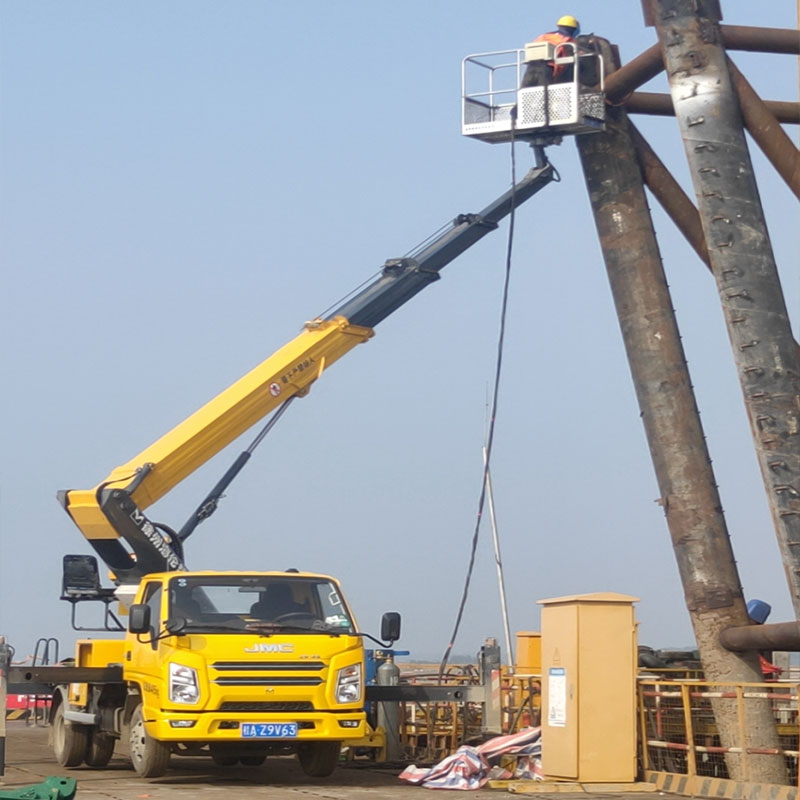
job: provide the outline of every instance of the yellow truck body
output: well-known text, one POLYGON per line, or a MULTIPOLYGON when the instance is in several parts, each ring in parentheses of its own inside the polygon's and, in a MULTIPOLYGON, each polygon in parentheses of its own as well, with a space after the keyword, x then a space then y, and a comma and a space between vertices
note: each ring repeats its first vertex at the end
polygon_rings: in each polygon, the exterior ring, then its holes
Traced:
POLYGON ((76 665, 86 667, 122 666, 122 685, 72 684, 56 696, 53 711, 57 759, 65 766, 73 766, 82 742, 73 747, 75 736, 85 736, 84 761, 94 741, 128 737, 135 769, 145 777, 154 777, 165 769, 170 751, 230 759, 262 758, 271 753, 297 753, 313 766, 310 774, 324 774, 335 766, 342 740, 366 737, 364 648, 354 619, 335 580, 325 575, 295 572, 158 572, 147 576, 138 587, 130 613, 130 626, 135 629, 146 618, 148 631, 127 632, 124 639, 79 640, 76 650, 76 665), (138 741, 146 763, 137 765, 135 746, 138 741), (160 754, 155 768, 147 761, 152 752, 160 754))

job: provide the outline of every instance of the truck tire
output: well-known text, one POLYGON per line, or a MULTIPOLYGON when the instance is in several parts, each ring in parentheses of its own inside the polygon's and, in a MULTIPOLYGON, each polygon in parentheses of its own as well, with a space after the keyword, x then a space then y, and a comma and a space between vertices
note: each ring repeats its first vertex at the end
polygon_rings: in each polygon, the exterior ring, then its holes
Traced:
POLYGON ((96 768, 101 768, 107 766, 113 755, 115 747, 116 741, 113 737, 93 731, 89 737, 88 746, 85 757, 85 761, 86 765, 96 768))
POLYGON ((87 754, 89 742, 89 730, 85 727, 68 723, 64 716, 65 705, 62 701, 55 709, 52 722, 54 755, 59 765, 63 767, 75 767, 83 762, 87 754))
POLYGON ((149 736, 145 729, 143 712, 141 704, 135 708, 131 718, 129 731, 130 757, 134 769, 138 776, 144 778, 152 778, 162 776, 168 768, 170 755, 170 746, 149 736))
POLYGON ((301 768, 306 775, 313 777, 327 777, 333 772, 338 763, 341 747, 341 742, 313 742, 300 745, 297 754, 301 768))

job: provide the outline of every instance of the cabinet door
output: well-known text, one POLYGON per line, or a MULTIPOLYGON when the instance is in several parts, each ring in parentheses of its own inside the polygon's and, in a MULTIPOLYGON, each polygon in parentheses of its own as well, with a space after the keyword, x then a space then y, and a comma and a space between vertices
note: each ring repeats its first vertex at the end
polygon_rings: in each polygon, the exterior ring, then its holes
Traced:
POLYGON ((543 681, 542 726, 542 761, 544 773, 548 776, 570 779, 578 779, 578 731, 579 727, 578 710, 578 608, 574 605, 555 606, 545 607, 542 612, 542 659, 543 681))
POLYGON ((579 747, 579 774, 581 780, 600 782, 622 782, 635 780, 636 730, 635 671, 636 647, 633 608, 627 604, 607 605, 588 603, 579 607, 581 710, 581 725, 579 747))

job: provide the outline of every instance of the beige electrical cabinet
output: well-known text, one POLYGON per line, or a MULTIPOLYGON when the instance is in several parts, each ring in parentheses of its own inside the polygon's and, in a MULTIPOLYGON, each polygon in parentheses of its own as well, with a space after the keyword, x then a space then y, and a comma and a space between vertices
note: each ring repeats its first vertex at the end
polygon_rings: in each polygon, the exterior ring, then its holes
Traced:
POLYGON ((542 768, 547 778, 584 782, 633 782, 636 778, 636 688, 637 644, 633 604, 638 598, 612 593, 595 593, 542 600, 541 628, 543 697, 542 704, 542 768))

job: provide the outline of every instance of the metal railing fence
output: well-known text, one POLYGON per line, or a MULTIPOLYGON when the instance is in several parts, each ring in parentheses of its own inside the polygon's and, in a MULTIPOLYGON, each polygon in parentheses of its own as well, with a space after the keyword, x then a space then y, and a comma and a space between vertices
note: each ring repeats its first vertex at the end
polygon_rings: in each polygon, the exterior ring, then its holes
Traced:
POLYGON ((745 781, 753 773, 755 761, 766 756, 783 755, 790 782, 798 786, 798 743, 800 739, 800 722, 798 715, 799 684, 787 682, 726 684, 695 680, 676 680, 640 679, 638 704, 642 769, 698 776, 728 779, 732 760, 741 765, 740 773, 745 781), (748 709, 754 704, 766 700, 771 704, 776 722, 779 744, 778 749, 767 742, 754 741, 754 728, 749 724, 748 709), (726 715, 735 711, 736 729, 735 743, 722 746, 715 712, 721 702, 726 704, 726 715))

